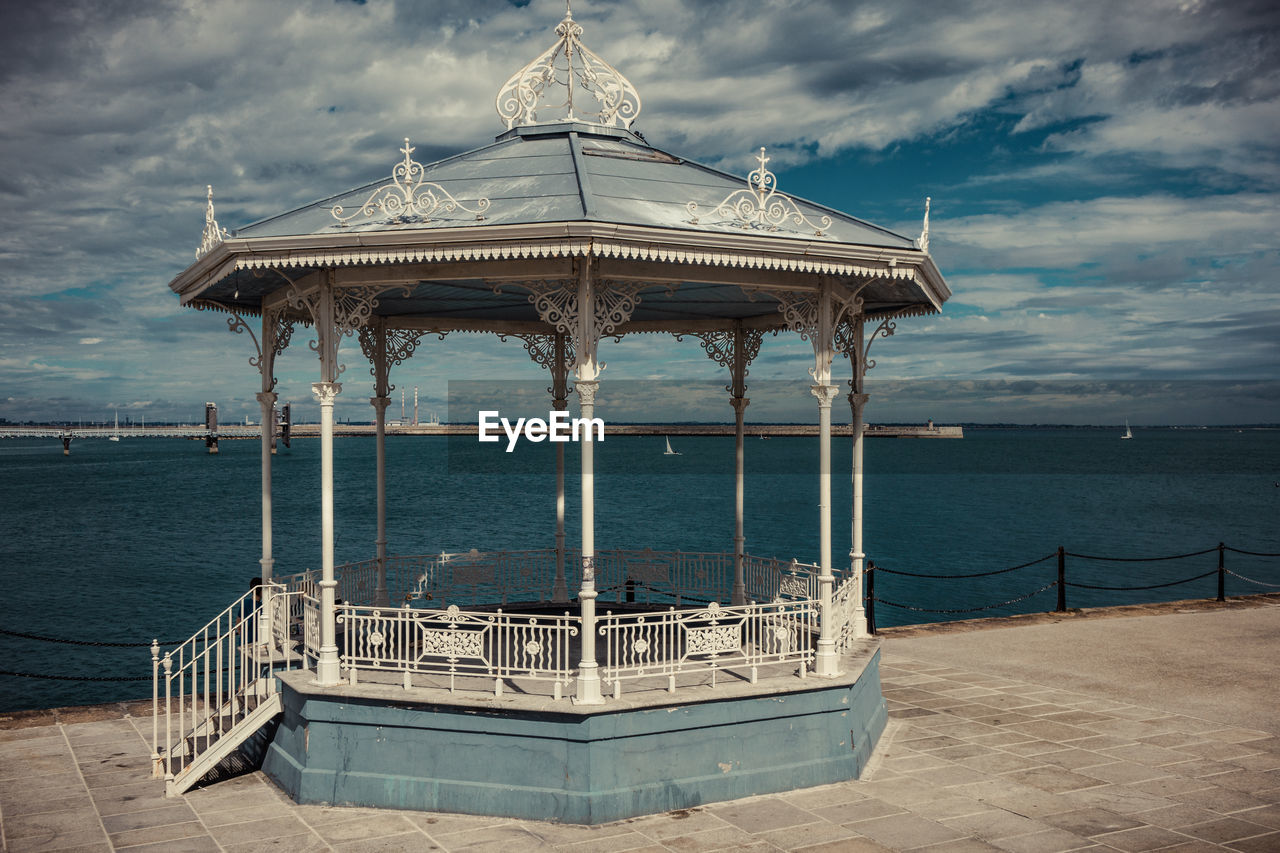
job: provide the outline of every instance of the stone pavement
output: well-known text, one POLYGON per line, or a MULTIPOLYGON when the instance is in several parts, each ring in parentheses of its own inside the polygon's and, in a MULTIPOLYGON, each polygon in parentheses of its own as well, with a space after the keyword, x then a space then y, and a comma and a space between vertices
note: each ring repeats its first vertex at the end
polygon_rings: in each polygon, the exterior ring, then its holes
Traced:
POLYGON ((84 850, 230 851, 253 850, 420 851, 774 851, 1026 851, 1280 851, 1280 710, 1265 691, 1275 689, 1280 608, 1272 603, 1245 609, 1153 613, 1121 619, 1062 620, 1042 637, 1028 623, 987 631, 888 638, 881 671, 892 720, 863 780, 717 804, 592 828, 468 816, 295 805, 258 772, 167 801, 159 781, 149 779, 150 718, 131 717, 0 729, 0 833, 5 851, 84 850), (1214 708, 1214 685, 1264 696, 1245 709, 1256 727, 1239 726, 1218 714, 1178 713, 1173 708, 1214 708), (1216 643, 1214 672, 1169 664, 1194 640, 1216 643), (1128 669, 1132 643, 1149 643, 1152 637, 1166 638, 1154 647, 1153 676, 1141 679, 1128 669), (1236 645, 1230 639, 1248 634, 1256 640, 1236 645), (1264 672, 1271 684, 1248 683, 1264 672))

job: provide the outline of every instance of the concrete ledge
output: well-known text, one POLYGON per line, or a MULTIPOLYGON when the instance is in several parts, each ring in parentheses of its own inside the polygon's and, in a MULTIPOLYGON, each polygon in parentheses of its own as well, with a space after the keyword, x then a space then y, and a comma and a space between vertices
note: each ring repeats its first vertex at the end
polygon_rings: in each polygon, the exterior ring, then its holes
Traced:
POLYGON ((300 803, 373 806, 594 824, 719 801, 855 779, 865 766, 888 718, 880 688, 878 644, 846 659, 850 671, 837 679, 791 679, 792 690, 735 691, 694 700, 678 695, 659 703, 608 703, 590 708, 562 703, 563 710, 504 707, 484 709, 437 699, 426 702, 403 693, 401 701, 313 687, 306 672, 282 676, 285 714, 262 770, 300 803))

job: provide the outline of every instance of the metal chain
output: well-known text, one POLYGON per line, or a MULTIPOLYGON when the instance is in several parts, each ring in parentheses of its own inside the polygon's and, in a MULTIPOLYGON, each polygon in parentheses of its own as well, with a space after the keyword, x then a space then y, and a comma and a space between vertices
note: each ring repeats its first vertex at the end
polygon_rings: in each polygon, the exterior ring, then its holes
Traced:
POLYGON ((1223 545, 1224 550, 1236 553, 1253 556, 1274 557, 1280 557, 1280 552, 1275 553, 1265 552, 1256 552, 1239 549, 1223 545))
MULTIPOLYGON (((77 640, 26 633, 0 628, 0 634, 27 639, 56 643, 76 645, 106 647, 150 647, 153 642, 114 642, 77 640)), ((164 646, 177 645, 186 641, 159 641, 159 645, 164 646)))
POLYGON ((1259 581, 1239 574, 1228 569, 1224 569, 1225 573, 1233 576, 1247 582, 1261 586, 1276 588, 1280 588, 1280 584, 1276 584, 1259 581))
POLYGON ((872 597, 870 600, 898 608, 912 611, 945 614, 960 614, 977 612, 1005 606, 1026 600, 1056 586, 1058 582, 1054 581, 1030 593, 1001 603, 966 609, 935 609, 915 607, 896 603, 877 597, 872 597))
POLYGON ((1080 554, 1072 552, 1064 552, 1064 556, 1082 559, 1117 562, 1148 562, 1180 559, 1212 553, 1219 549, 1215 547, 1195 552, 1167 556, 1139 558, 1110 557, 1080 554))
POLYGON ((1132 586, 1122 587, 1082 584, 1070 582, 1065 582, 1065 586, 1086 589, 1116 591, 1129 591, 1154 589, 1174 586, 1209 577, 1218 574, 1216 569, 1200 575, 1180 580, 1165 583, 1142 586, 1132 586))
POLYGON ((18 677, 53 680, 100 682, 131 682, 152 680, 152 676, 126 677, 104 677, 82 676, 72 676, 28 673, 4 670, 0 670, 0 675, 18 677))
POLYGON ((967 574, 927 574, 891 569, 879 566, 867 570, 915 577, 935 579, 958 579, 987 576, 1002 574, 1018 570, 1044 562, 1057 556, 1055 552, 1038 559, 1012 567, 996 570, 967 574))

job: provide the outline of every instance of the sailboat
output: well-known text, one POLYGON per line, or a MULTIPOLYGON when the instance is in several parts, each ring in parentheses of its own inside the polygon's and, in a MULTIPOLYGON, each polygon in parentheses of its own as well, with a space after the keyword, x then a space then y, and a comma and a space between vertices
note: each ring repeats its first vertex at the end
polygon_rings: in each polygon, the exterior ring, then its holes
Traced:
POLYGON ((1128 421, 1126 419, 1126 426, 1124 434, 1121 437, 1122 440, 1127 439, 1132 439, 1133 437, 1128 421))
POLYGON ((666 447, 664 455, 682 455, 680 452, 674 451, 671 445, 668 437, 665 438, 666 443, 666 447))
POLYGON ((118 410, 115 414, 115 423, 114 432, 108 438, 108 440, 116 442, 120 441, 118 417, 118 410))

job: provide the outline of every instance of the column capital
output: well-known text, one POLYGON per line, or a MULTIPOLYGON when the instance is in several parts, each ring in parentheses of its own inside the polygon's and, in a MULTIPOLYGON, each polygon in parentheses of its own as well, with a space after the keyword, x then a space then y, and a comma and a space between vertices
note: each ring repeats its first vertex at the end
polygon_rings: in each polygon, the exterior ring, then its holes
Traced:
POLYGON ((838 392, 838 386, 831 384, 814 384, 810 386, 811 393, 817 398, 820 409, 826 409, 830 408, 833 401, 838 392))
POLYGON ((579 380, 574 383, 574 390, 579 396, 582 406, 593 406, 595 401, 595 397, 599 384, 599 380, 579 380))
POLYGON ((335 382, 318 382, 311 385, 312 390, 318 399, 322 407, 333 405, 336 398, 341 392, 341 383, 335 382))
POLYGON ((553 398, 552 404, 553 410, 562 411, 568 409, 568 403, 566 398, 563 397, 553 398))
POLYGON ((731 398, 731 406, 734 408, 735 412, 744 412, 750 402, 750 399, 742 396, 736 396, 731 398))
POLYGON ((858 393, 850 392, 847 396, 851 406, 856 411, 861 410, 867 403, 869 399, 869 395, 865 393, 858 393))
POLYGON ((384 396, 376 396, 370 398, 370 404, 374 407, 377 414, 384 414, 391 402, 391 398, 384 396))
POLYGON ((256 394, 256 398, 263 407, 273 407, 278 399, 278 395, 273 391, 263 391, 256 394))

